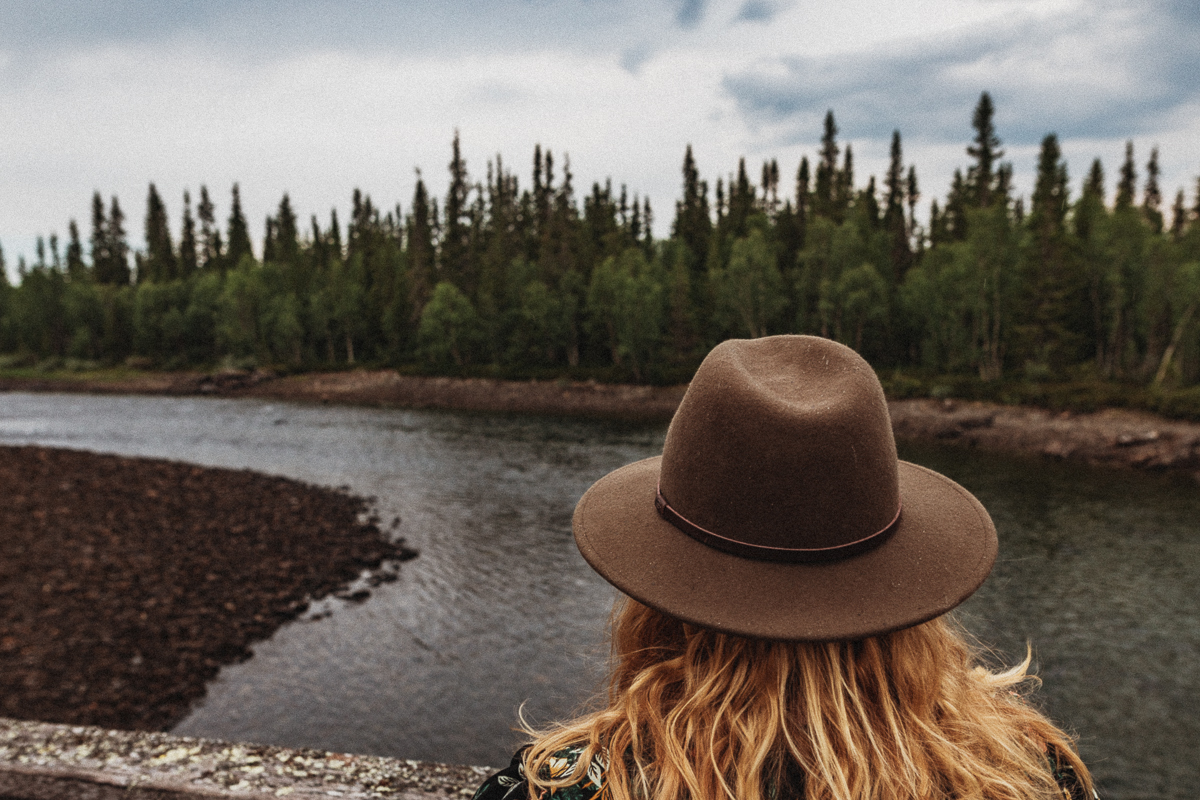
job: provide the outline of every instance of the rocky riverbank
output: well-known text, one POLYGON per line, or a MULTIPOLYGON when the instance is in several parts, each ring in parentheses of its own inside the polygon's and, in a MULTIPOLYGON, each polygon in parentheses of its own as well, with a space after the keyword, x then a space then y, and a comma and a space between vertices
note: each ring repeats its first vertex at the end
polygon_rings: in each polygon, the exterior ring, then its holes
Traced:
POLYGON ((1057 413, 1035 408, 1006 406, 989 403, 946 400, 902 400, 888 403, 897 439, 939 442, 1000 452, 1036 455, 1053 459, 1091 464, 1190 474, 1200 483, 1200 424, 1165 419, 1148 414, 1118 409, 1109 409, 1089 414, 1057 413))
POLYGON ((248 658, 248 646, 305 612, 311 600, 338 593, 350 600, 366 599, 370 584, 395 578, 400 563, 416 553, 385 536, 363 500, 340 491, 246 471, 203 468, 179 463, 34 447, 1 447, 0 452, 0 707, 0 716, 125 729, 163 730, 183 717, 221 666, 248 658), (366 573, 363 589, 347 590, 366 573))
MULTIPOLYGON (((657 387, 562 381, 507 381, 490 379, 405 376, 393 370, 358 370, 277 377, 267 372, 183 373, 152 373, 115 380, 0 378, 0 391, 52 391, 263 398, 288 401, 412 408, 432 408, 491 413, 522 413, 665 422, 671 418, 687 386, 657 387)), ((1112 409, 1090 413, 1054 412, 1037 408, 952 400, 908 399, 889 402, 897 438, 941 442, 1002 452, 1029 454, 1082 463, 1200 474, 1200 424, 1167 419, 1140 412, 1112 409)))

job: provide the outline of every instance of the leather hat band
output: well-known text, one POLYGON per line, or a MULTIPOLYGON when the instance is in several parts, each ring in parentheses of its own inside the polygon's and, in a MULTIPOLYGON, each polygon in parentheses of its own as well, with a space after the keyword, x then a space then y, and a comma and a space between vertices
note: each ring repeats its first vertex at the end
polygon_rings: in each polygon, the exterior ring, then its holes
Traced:
POLYGON ((656 488, 655 508, 661 517, 692 538, 708 546, 736 556, 762 561, 783 562, 822 562, 839 560, 863 553, 875 548, 888 539, 897 526, 901 513, 900 507, 891 522, 882 529, 865 537, 845 544, 822 548, 785 548, 753 544, 725 537, 694 524, 671 507, 663 495, 660 483, 656 488))

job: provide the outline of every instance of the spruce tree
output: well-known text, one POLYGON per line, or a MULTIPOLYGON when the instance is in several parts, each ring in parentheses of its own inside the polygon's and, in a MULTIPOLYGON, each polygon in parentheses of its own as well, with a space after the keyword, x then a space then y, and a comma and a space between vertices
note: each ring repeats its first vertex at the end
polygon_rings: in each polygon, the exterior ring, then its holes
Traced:
POLYGON ((1154 147, 1151 151, 1150 157, 1147 163, 1147 176, 1144 189, 1143 212, 1154 233, 1158 234, 1162 232, 1164 223, 1162 208, 1162 196, 1159 181, 1160 170, 1158 160, 1158 148, 1154 147))
MULTIPOLYGON (((908 216, 908 235, 910 240, 917 237, 917 233, 916 208, 920 198, 920 194, 917 176, 914 166, 910 166, 907 177, 906 186, 906 193, 909 213, 908 216)), ((922 246, 918 240, 918 249, 922 246)))
POLYGON ((77 224, 75 220, 71 219, 68 227, 69 239, 66 254, 66 271, 69 279, 74 282, 82 282, 89 279, 88 270, 83 258, 83 249, 77 224))
POLYGON ((904 173, 900 132, 894 129, 891 142, 889 166, 885 179, 886 195, 884 217, 886 227, 890 230, 896 227, 898 219, 903 224, 904 212, 904 173))
POLYGON ((968 235, 967 208, 969 204, 969 187, 961 171, 956 168, 950 192, 947 198, 946 204, 941 222, 950 238, 959 241, 965 240, 968 235))
POLYGON ((857 217, 866 222, 866 230, 873 230, 879 227, 881 220, 880 207, 878 201, 875 176, 871 175, 867 185, 857 196, 854 205, 857 217))
POLYGON ((1066 222, 1069 205, 1067 171, 1056 135, 1050 134, 1043 139, 1039 156, 1037 174, 1028 223, 1031 239, 1025 265, 1023 285, 1026 297, 1023 306, 1023 323, 1018 323, 1027 360, 1059 370, 1074 358, 1078 335, 1080 286, 1073 275, 1066 233, 1066 222))
POLYGON ((298 228, 296 215, 291 205, 289 195, 285 193, 280 202, 276 214, 274 226, 275 242, 275 257, 277 262, 292 267, 298 266, 300 259, 300 252, 298 228))
POLYGON ((797 213, 803 223, 807 221, 811 208, 812 198, 810 184, 810 168, 807 156, 803 156, 797 170, 796 187, 796 205, 797 213))
POLYGON ((1108 281, 1107 269, 1109 260, 1106 256, 1100 234, 1100 229, 1107 214, 1105 203, 1105 175, 1100 158, 1095 158, 1083 184, 1080 200, 1076 204, 1071 220, 1073 224, 1074 243, 1077 248, 1083 273, 1088 286, 1087 298, 1090 311, 1090 328, 1091 350, 1096 365, 1103 366, 1106 362, 1106 346, 1108 338, 1105 327, 1106 314, 1111 288, 1108 281))
POLYGON ((1120 171, 1120 176, 1115 199, 1115 208, 1122 209, 1132 207, 1135 199, 1137 174, 1134 159, 1134 148, 1132 140, 1126 142, 1125 160, 1120 171))
POLYGON ((195 223, 191 209, 190 194, 185 190, 183 194, 184 209, 181 224, 181 234, 178 257, 179 276, 185 280, 189 280, 196 272, 198 268, 198 259, 195 223))
POLYGON ((413 315, 412 323, 417 323, 435 285, 435 264, 434 233, 432 223, 433 216, 426 187, 419 172, 407 226, 408 259, 409 267, 409 305, 413 315))
POLYGON ((846 144, 843 156, 843 165, 837 176, 835 187, 834 209, 833 218, 840 223, 845 219, 854 198, 854 162, 851 144, 846 144))
POLYGON ((824 122, 824 131, 821 142, 820 160, 816 169, 815 184, 814 210, 817 216, 833 217, 836 194, 836 185, 838 178, 838 157, 840 152, 836 141, 837 129, 832 110, 828 110, 824 122))
POLYGON ((763 193, 762 204, 763 211, 773 218, 777 212, 779 205, 778 191, 779 177, 778 160, 772 159, 763 163, 762 169, 761 184, 763 193))
POLYGON ((442 280, 449 280, 470 297, 474 295, 477 283, 471 261, 471 219, 469 203, 469 184, 466 163, 461 154, 459 133, 456 129, 452 143, 452 158, 449 164, 450 182, 444 206, 444 234, 441 250, 441 267, 439 274, 442 280))
POLYGON ((120 208, 116 195, 111 198, 110 211, 106 221, 103 217, 103 205, 100 206, 101 216, 100 229, 103 243, 100 249, 102 260, 95 268, 95 275, 97 282, 106 284, 129 285, 131 276, 128 261, 129 250, 124 227, 124 215, 120 208), (102 263, 103 271, 99 268, 102 263))
POLYGON ((748 177, 745 164, 745 158, 740 158, 736 180, 731 180, 730 184, 729 207, 727 227, 729 235, 736 238, 744 236, 748 233, 747 224, 750 216, 753 212, 756 205, 755 190, 748 177))
POLYGON ((269 215, 264 219, 264 232, 262 258, 264 264, 277 262, 275 234, 275 219, 269 215))
POLYGON ((676 205, 676 215, 672 227, 672 237, 681 241, 685 248, 687 266, 692 272, 691 284, 696 282, 707 255, 712 228, 707 192, 707 184, 701 180, 693 155, 691 144, 686 147, 682 170, 683 174, 683 197, 676 205))
POLYGON ((138 282, 160 282, 173 280, 177 274, 174 248, 171 239, 166 208, 153 183, 149 183, 144 232, 146 252, 140 263, 138 282))
POLYGON ((227 224, 227 247, 224 262, 230 270, 236 268, 243 257, 247 255, 253 255, 249 236, 247 223, 241 207, 239 186, 235 181, 231 190, 231 209, 227 224))
POLYGON ((1172 220, 1171 229, 1172 237, 1177 241, 1182 238, 1187 226, 1187 216, 1188 212, 1186 208, 1184 192, 1181 188, 1177 193, 1172 208, 1172 220))
POLYGON ((905 194, 906 188, 900 132, 896 129, 892 136, 889 165, 885 181, 886 193, 883 224, 889 239, 889 252, 892 271, 892 286, 899 285, 905 274, 911 266, 912 254, 909 243, 909 228, 907 222, 905 208, 905 194))
POLYGON ((207 190, 206 186, 202 185, 200 192, 200 201, 197 212, 200 223, 200 267, 206 270, 223 270, 223 244, 220 232, 216 224, 215 209, 207 190))
POLYGON ((993 122, 994 108, 989 93, 985 91, 981 95, 973 113, 972 126, 976 132, 972 145, 967 148, 967 152, 976 162, 968 170, 967 179, 968 199, 979 207, 988 207, 992 201, 993 183, 996 163, 1003 155, 993 122))
POLYGON ((91 257, 95 279, 102 284, 111 282, 110 256, 108 250, 107 216, 101 194, 97 191, 93 193, 92 204, 91 257))

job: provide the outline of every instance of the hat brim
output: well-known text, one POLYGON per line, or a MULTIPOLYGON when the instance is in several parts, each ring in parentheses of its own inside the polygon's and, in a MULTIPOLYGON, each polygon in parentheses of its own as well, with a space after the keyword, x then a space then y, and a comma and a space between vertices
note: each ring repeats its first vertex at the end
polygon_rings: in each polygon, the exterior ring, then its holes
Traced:
POLYGON ((688 536, 658 515, 654 503, 662 457, 654 457, 619 468, 595 483, 579 501, 572 521, 579 552, 601 576, 633 599, 686 622, 732 634, 768 639, 824 641, 856 639, 909 627, 941 615, 963 601, 979 587, 990 571, 999 549, 994 525, 979 500, 949 478, 910 462, 899 461, 899 487, 903 510, 896 528, 887 540, 873 550, 839 561, 819 563, 780 563, 746 559, 716 550, 688 536))

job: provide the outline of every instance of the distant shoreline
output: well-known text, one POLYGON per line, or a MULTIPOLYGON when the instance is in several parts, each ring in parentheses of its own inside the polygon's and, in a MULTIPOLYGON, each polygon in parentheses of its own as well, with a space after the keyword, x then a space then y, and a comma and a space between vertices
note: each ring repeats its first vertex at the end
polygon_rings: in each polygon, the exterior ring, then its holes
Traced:
MULTIPOLYGON (((686 385, 662 387, 547 380, 512 381, 495 379, 407 376, 388 369, 302 374, 280 378, 264 372, 193 373, 147 373, 111 378, 52 378, 0 377, 0 392, 10 391, 185 396, 246 397, 329 404, 565 416, 643 422, 667 422, 686 391, 686 385)), ((1190 473, 1200 482, 1200 423, 1172 420, 1136 410, 1108 409, 1089 413, 1055 412, 1039 408, 953 400, 907 399, 888 401, 897 439, 948 443, 999 452, 1029 454, 1073 462, 1190 473)))

